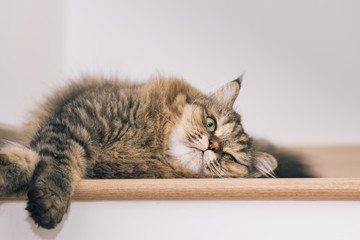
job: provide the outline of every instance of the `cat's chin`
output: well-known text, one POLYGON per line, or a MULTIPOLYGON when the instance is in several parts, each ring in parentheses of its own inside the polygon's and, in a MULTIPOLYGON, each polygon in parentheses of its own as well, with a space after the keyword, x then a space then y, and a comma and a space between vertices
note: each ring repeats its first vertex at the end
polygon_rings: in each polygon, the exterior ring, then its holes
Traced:
POLYGON ((203 151, 196 148, 190 148, 191 155, 193 156, 194 160, 198 162, 199 160, 203 161, 204 152, 203 151))
POLYGON ((179 144, 176 148, 172 148, 173 152, 172 153, 172 157, 173 155, 175 161, 179 163, 183 166, 194 172, 199 173, 204 172, 205 166, 208 166, 212 164, 212 162, 216 161, 217 158, 215 153, 211 150, 206 150, 204 151, 200 149, 193 147, 189 147, 182 144, 179 144))
POLYGON ((203 171, 203 165, 204 167, 203 160, 204 153, 203 151, 196 148, 190 148, 185 146, 186 149, 187 147, 187 151, 184 151, 181 155, 179 154, 177 159, 181 161, 178 161, 185 167, 194 172, 199 173, 203 171))
POLYGON ((199 149, 199 146, 195 146, 185 142, 179 139, 179 132, 182 128, 175 128, 173 132, 170 134, 168 142, 168 148, 167 152, 171 159, 173 161, 188 169, 193 172, 198 173, 203 172, 203 150, 199 149))

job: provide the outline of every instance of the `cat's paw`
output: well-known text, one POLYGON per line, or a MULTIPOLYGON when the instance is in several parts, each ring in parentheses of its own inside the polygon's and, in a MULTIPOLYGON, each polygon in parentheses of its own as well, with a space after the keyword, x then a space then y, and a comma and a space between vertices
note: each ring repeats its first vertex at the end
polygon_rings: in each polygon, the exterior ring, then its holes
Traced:
POLYGON ((52 185, 41 180, 37 180, 33 186, 31 186, 28 192, 28 204, 26 209, 29 211, 30 215, 39 226, 48 229, 52 229, 56 227, 61 221, 68 208, 70 200, 70 196, 60 196, 64 194, 62 194, 50 187, 52 185))
POLYGON ((26 183, 28 182, 26 174, 22 174, 22 169, 18 166, 17 162, 12 162, 7 154, 1 153, 0 151, 0 196, 7 194, 17 193, 18 194, 24 193, 25 190, 26 192, 26 183))
POLYGON ((38 155, 34 151, 27 148, 21 145, 15 143, 11 143, 5 147, 0 149, 0 195, 17 193, 17 195, 21 195, 27 192, 28 187, 29 183, 32 178, 35 167, 39 160, 38 155))

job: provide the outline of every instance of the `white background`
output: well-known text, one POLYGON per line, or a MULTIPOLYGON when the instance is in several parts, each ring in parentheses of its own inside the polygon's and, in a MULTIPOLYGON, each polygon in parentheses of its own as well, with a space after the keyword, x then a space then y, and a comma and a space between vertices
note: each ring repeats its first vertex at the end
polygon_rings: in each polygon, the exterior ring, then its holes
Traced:
MULTIPOLYGON (((0 122, 20 125, 26 117, 26 111, 32 108, 56 87, 64 85, 67 79, 77 77, 83 73, 91 73, 129 77, 142 81, 157 73, 172 74, 184 78, 197 87, 207 92, 245 72, 246 75, 238 104, 247 131, 255 136, 264 137, 276 143, 289 145, 360 144, 360 109, 359 105, 360 73, 360 1, 309 0, 297 1, 274 0, 270 1, 220 1, 190 0, 174 1, 60 0, 56 1, 0 0, 0 122)), ((227 239, 359 239, 358 226, 360 207, 359 202, 173 202, 74 202, 68 216, 58 229, 51 231, 38 230, 27 217, 24 203, 0 203, 0 227, 1 239, 30 239, 45 238, 74 239, 99 239, 101 234, 106 239, 227 239)))
POLYGON ((27 111, 35 106, 35 102, 50 94, 52 89, 65 83, 66 79, 89 73, 127 77, 142 81, 157 73, 172 74, 184 78, 205 92, 229 81, 246 72, 243 88, 237 105, 247 131, 254 136, 268 139, 276 143, 289 145, 330 144, 360 144, 360 95, 360 28, 359 1, 310 0, 298 1, 275 0, 271 1, 207 1, 203 0, 153 1, 126 1, 108 0, 100 1, 90 0, 60 1, 0 0, 0 107, 1 111, 0 122, 19 124, 25 120, 27 111))
POLYGON ((263 239, 286 240, 356 240, 360 239, 360 234, 358 230, 360 209, 359 202, 318 202, 295 201, 291 202, 285 201, 146 201, 94 202, 76 202, 72 203, 71 210, 58 228, 50 231, 37 228, 27 216, 24 210, 26 203, 0 203, 0 225, 1 239, 27 239, 54 239, 75 240, 84 239, 88 240, 111 239, 138 240, 142 239, 167 240, 224 240, 237 239, 242 240, 263 239))

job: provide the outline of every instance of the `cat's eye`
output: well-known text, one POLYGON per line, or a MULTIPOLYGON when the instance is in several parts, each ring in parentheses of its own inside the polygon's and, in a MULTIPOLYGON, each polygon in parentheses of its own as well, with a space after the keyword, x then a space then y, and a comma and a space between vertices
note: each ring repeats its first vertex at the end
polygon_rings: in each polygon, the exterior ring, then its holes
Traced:
POLYGON ((227 153, 224 153, 223 157, 227 160, 236 162, 235 158, 231 155, 227 153))
POLYGON ((215 119, 214 119, 211 117, 207 117, 206 121, 206 125, 208 129, 210 132, 214 132, 216 129, 216 123, 215 119))

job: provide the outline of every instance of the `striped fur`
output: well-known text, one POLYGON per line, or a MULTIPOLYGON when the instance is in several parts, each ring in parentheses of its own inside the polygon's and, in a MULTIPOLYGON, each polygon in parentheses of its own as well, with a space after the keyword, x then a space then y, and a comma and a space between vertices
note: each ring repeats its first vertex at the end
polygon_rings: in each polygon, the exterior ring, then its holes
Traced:
POLYGON ((0 150, 0 193, 28 191, 28 204, 27 209, 36 223, 45 228, 54 228, 60 221, 68 209, 70 198, 79 180, 85 178, 171 178, 194 177, 252 177, 270 174, 276 166, 276 160, 270 155, 254 151, 251 140, 242 128, 240 115, 233 110, 232 106, 239 92, 241 79, 234 80, 210 95, 205 95, 182 80, 174 78, 154 77, 146 83, 138 84, 113 79, 85 78, 81 81, 72 83, 66 88, 58 91, 34 112, 24 131, 24 136, 28 138, 25 146, 11 143, 0 150), (206 121, 210 117, 216 124, 216 130, 210 131, 206 121))

